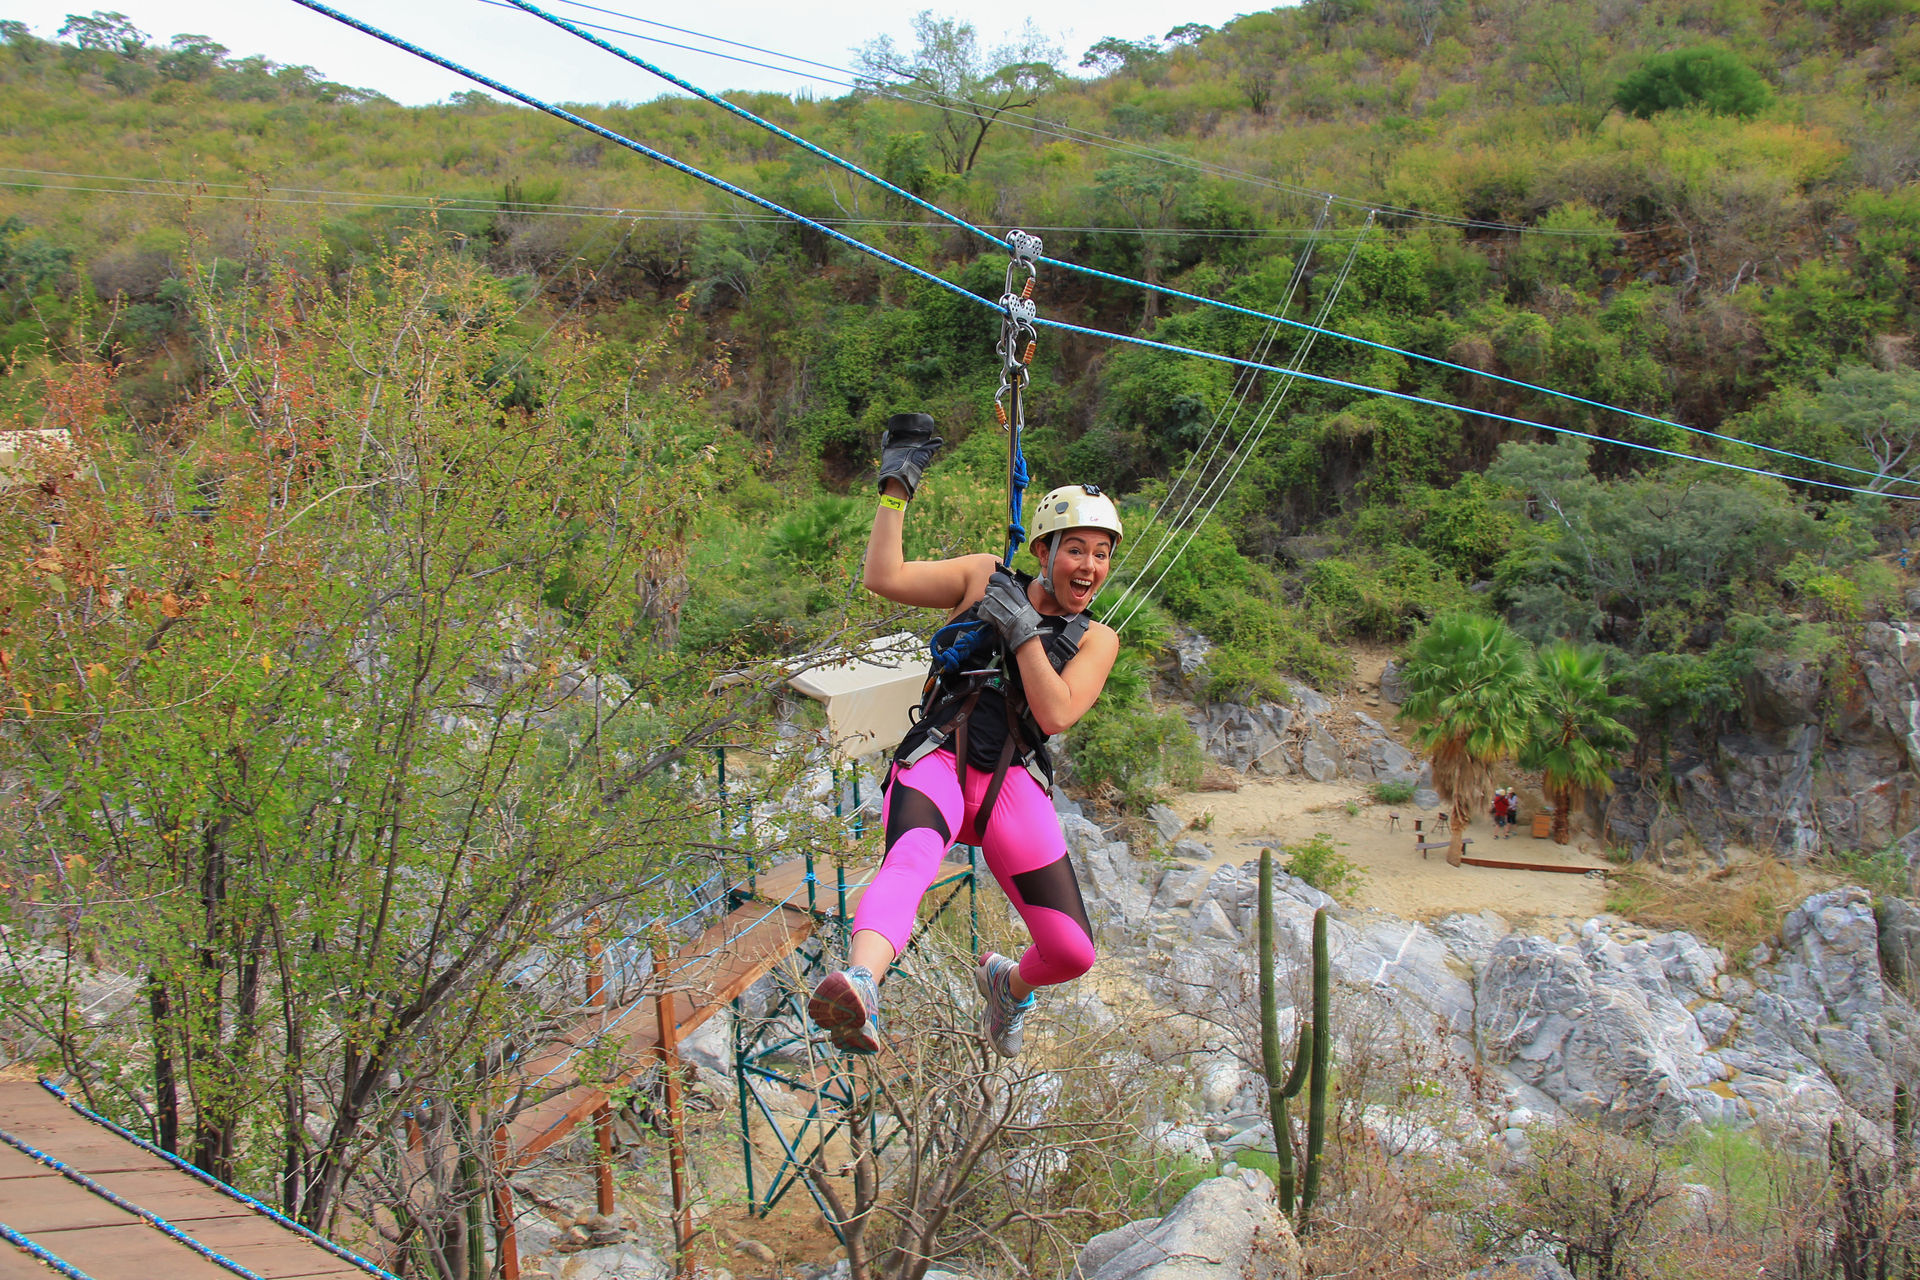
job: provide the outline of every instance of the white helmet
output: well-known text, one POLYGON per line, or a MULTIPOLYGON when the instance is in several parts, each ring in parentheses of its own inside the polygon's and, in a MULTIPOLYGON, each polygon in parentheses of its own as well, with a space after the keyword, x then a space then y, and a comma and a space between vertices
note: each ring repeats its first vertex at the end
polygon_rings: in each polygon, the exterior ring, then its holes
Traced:
POLYGON ((1053 592, 1053 564, 1059 550, 1059 539, 1055 538, 1044 554, 1039 550, 1039 543, 1055 534, 1082 528, 1098 529, 1110 533, 1113 541, 1113 549, 1117 549, 1124 532, 1116 506, 1095 485, 1068 485, 1051 490, 1040 501, 1036 509, 1030 545, 1043 564, 1039 583, 1045 591, 1053 592))
POLYGON ((1124 533, 1119 514, 1113 502, 1095 485, 1068 485, 1051 490, 1040 501, 1035 511, 1031 541, 1036 542, 1062 531, 1078 528, 1092 528, 1110 532, 1116 550, 1124 533))

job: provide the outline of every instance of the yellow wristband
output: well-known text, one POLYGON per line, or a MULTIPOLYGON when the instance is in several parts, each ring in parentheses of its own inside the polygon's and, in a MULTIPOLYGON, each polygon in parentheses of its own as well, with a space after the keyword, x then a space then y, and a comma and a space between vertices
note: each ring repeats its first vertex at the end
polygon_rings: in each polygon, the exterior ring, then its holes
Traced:
POLYGON ((883 494, 878 501, 882 507, 904 512, 907 508, 907 500, 893 495, 883 494))

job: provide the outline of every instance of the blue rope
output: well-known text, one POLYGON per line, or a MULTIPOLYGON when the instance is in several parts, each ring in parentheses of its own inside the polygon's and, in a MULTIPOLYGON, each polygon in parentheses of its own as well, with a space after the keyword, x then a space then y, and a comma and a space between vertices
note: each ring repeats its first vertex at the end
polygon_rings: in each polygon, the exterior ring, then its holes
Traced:
POLYGON ((208 1173, 179 1156, 143 1138, 76 1101, 61 1088, 42 1077, 39 1084, 79 1114, 135 1144, 148 1153, 159 1157, 206 1185, 220 1191, 338 1257, 360 1267, 381 1280, 398 1280, 393 1275, 370 1261, 255 1198, 208 1173))
MULTIPOLYGON (((1665 427, 1807 463, 1876 478, 1886 478, 1886 474, 1743 439, 1482 370, 1470 366, 1173 288, 1046 256, 1037 259, 1044 264, 1106 282, 1150 290, 1161 295, 1332 338, 1665 427)), ((874 173, 659 66, 525 0, 505 0, 509 4, 546 21, 837 166, 885 189, 888 193, 952 225, 997 245, 1000 238, 874 173)), ((1020 524, 1017 511, 1011 523, 1020 524)))
POLYGON ((4 1130, 0 1130, 0 1140, 113 1205, 144 1220, 171 1238, 218 1265, 248 1280, 266 1280, 257 1273, 207 1247, 165 1219, 125 1199, 73 1167, 4 1130))
POLYGON ((71 1280, 94 1280, 91 1276, 41 1246, 28 1237, 4 1223, 0 1223, 0 1237, 17 1246, 48 1267, 71 1280))
POLYGON ((1015 433, 1011 457, 1010 488, 1009 547, 1003 563, 1011 570, 1015 554, 1026 541, 1026 532, 1022 520, 1023 497, 1030 481, 1028 467, 1021 442, 1018 437, 1019 423, 1010 427, 1015 433))
MULTIPOLYGON (((995 312, 1005 314, 1001 307, 958 285, 726 181, 403 40, 315 0, 293 0, 299 4, 539 110, 806 227, 840 243, 995 312)), ((1920 501, 1920 495, 1897 494, 1783 473, 1454 404, 1448 402, 1218 354, 1036 317, 1037 325, 1253 369, 1297 377, 1327 385, 1425 405, 1733 471, 1861 495, 1920 501)), ((1721 437, 1757 449, 1767 448, 1730 437, 1721 437)), ((1078 270, 1070 264, 1041 259, 1052 265, 1078 270)), ((1820 459, 1804 459, 1825 466, 1840 466, 1820 459)), ((1320 330, 1335 338, 1347 338, 1335 331, 1320 330)), ((1670 424, 1697 433, 1700 429, 1670 424)), ((1187 295, 1213 306, 1211 300, 1187 295)), ((1563 394, 1536 388, 1551 395, 1563 394)))
POLYGON ((1074 333, 1128 343, 1176 354, 1206 359, 1364 393, 1496 420, 1545 431, 1768 478, 1885 498, 1920 501, 1920 495, 1887 493, 1847 485, 1802 477, 1691 454, 1485 410, 1475 409, 1415 394, 1374 387, 1332 377, 1159 342, 1130 335, 1104 331, 1038 317, 1033 323, 1074 333))

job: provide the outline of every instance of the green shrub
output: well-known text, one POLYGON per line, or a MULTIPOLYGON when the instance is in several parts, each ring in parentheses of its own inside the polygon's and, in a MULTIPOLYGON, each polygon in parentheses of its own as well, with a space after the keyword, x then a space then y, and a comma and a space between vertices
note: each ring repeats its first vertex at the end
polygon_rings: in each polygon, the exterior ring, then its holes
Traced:
POLYGON ((1352 673, 1348 657, 1296 623, 1286 608, 1248 590, 1223 590, 1204 599, 1189 620, 1215 644, 1206 661, 1202 695, 1211 701, 1260 697, 1285 700, 1291 698, 1285 677, 1288 672, 1318 688, 1343 684, 1352 673))
POLYGON ((1198 783, 1203 765, 1197 736, 1181 715, 1173 711, 1160 712, 1140 702, 1115 702, 1110 705, 1103 700, 1095 705, 1065 736, 1074 779, 1088 787, 1113 789, 1123 806, 1138 811, 1162 798, 1168 788, 1190 788, 1198 783))
POLYGON ((1289 847, 1286 868, 1288 873, 1342 902, 1347 902, 1364 884, 1365 876, 1357 865, 1336 851, 1331 834, 1323 832, 1298 845, 1289 847))
POLYGON ((1468 604, 1466 589, 1456 577, 1421 548, 1404 545, 1390 548, 1371 560, 1335 557, 1316 562, 1307 570, 1304 600, 1317 626, 1328 636, 1360 635, 1385 640, 1406 638, 1421 623, 1448 610, 1468 604))
POLYGON ((1698 107, 1715 114, 1752 117, 1771 101, 1771 91, 1761 76, 1731 51, 1709 45, 1656 53, 1618 84, 1613 101, 1623 112, 1644 119, 1664 111, 1698 107))
POLYGON ((1384 781, 1375 783, 1369 791, 1375 801, 1385 804, 1405 804, 1411 802, 1417 790, 1416 786, 1412 783, 1401 781, 1384 781))

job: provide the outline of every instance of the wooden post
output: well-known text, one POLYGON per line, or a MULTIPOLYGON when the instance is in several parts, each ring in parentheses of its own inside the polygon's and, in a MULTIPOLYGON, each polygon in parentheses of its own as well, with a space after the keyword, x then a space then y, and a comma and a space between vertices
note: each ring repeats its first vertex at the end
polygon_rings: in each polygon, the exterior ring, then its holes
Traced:
POLYGON ((597 912, 587 919, 586 951, 587 965, 586 988, 586 1002, 590 1007, 603 1008, 606 1002, 601 925, 597 912))
POLYGON ((493 1150, 497 1183, 495 1194, 495 1206, 499 1260, 499 1273, 504 1280, 520 1280, 521 1274, 514 1217, 513 1194, 509 1179, 511 1150, 506 1125, 496 1126, 493 1137, 493 1150))
POLYGON ((596 1166, 597 1182, 597 1211, 604 1216, 613 1215, 615 1207, 612 1161, 614 1153, 614 1120, 610 1107, 604 1103, 594 1113, 594 1121, 597 1152, 596 1166))
POLYGON ((659 1052, 668 1123, 669 1159, 676 1251, 675 1276, 685 1277, 690 1274, 688 1253, 692 1238, 691 1212, 686 1185, 686 1153, 684 1141, 684 1118, 680 1083, 677 1026, 674 997, 667 985, 668 958, 664 946, 657 940, 654 947, 654 975, 659 985, 656 997, 659 1052))

